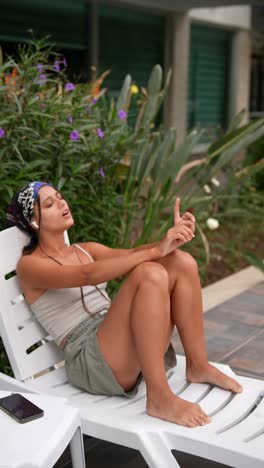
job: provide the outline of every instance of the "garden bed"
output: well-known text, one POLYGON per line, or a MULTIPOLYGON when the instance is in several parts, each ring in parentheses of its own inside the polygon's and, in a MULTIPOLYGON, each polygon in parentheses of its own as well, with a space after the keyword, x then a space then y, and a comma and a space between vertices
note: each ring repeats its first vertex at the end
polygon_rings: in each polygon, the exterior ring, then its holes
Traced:
MULTIPOLYGON (((209 264, 205 267, 201 269, 201 285, 204 287, 241 270, 251 265, 244 256, 244 253, 252 253, 263 257, 264 249, 264 239, 260 229, 260 224, 247 223, 242 222, 240 226, 236 222, 231 225, 224 224, 219 227, 217 231, 207 231, 206 235, 211 247, 211 256, 209 264)), ((196 259, 199 254, 198 248, 194 245, 189 250, 196 259)))

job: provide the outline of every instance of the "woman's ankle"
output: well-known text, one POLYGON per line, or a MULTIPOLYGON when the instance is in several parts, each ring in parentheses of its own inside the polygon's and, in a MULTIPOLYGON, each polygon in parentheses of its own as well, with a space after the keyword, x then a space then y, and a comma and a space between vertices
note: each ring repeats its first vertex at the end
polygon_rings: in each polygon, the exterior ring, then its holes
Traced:
POLYGON ((170 388, 167 383, 167 385, 157 385, 155 386, 151 385, 149 389, 147 386, 147 393, 146 391, 147 399, 147 406, 156 406, 163 405, 165 401, 167 401, 176 396, 173 393, 170 388))

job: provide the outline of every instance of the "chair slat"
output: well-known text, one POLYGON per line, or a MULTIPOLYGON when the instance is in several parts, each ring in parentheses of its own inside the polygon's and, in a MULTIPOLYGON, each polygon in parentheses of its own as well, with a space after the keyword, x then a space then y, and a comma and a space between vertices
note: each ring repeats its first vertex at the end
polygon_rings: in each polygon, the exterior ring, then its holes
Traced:
POLYGON ((42 371, 47 369, 55 364, 62 361, 64 359, 64 355, 63 350, 60 349, 54 342, 50 342, 43 345, 38 348, 28 355, 26 359, 26 366, 30 375, 34 375, 42 371))
POLYGON ((16 275, 6 280, 7 284, 6 285, 7 297, 10 302, 14 301, 20 294, 21 296, 21 290, 17 276, 16 275))
POLYGON ((23 329, 19 331, 19 338, 21 346, 26 350, 31 346, 38 342, 47 336, 47 334, 46 330, 42 327, 40 323, 36 321, 31 321, 26 324, 25 325, 23 329))
POLYGON ((66 381, 68 381, 68 379, 66 375, 65 366, 58 368, 38 377, 37 380, 38 384, 44 387, 52 387, 57 385, 66 381))
POLYGON ((19 327, 19 326, 23 326, 24 322, 26 322, 30 320, 37 320, 37 319, 33 314, 31 310, 25 300, 23 300, 18 304, 12 305, 12 306, 9 311, 9 315, 11 320, 19 327))

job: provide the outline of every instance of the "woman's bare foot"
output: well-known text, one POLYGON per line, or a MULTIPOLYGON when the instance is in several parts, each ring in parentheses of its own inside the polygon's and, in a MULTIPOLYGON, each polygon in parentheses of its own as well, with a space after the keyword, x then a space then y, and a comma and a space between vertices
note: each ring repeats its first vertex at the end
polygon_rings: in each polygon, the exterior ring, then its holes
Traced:
POLYGON ((162 398, 147 398, 147 406, 146 410, 148 415, 155 417, 171 422, 190 427, 194 427, 206 424, 211 422, 211 418, 204 413, 199 404, 189 402, 172 393, 162 398))
POLYGON ((203 365, 190 366, 186 366, 186 377, 188 381, 195 382, 202 382, 211 383, 216 385, 224 389, 229 390, 235 393, 240 393, 243 391, 243 387, 234 379, 228 376, 209 363, 201 364, 203 365))

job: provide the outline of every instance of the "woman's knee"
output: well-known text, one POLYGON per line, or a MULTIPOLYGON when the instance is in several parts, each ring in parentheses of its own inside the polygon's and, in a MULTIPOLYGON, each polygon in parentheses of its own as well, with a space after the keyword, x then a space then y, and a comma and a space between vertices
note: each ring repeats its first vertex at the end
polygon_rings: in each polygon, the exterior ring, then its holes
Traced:
POLYGON ((188 274, 192 273, 196 274, 199 270, 198 264, 194 257, 190 254, 190 253, 178 250, 173 251, 173 258, 176 264, 178 269, 182 272, 184 272, 188 274))
POLYGON ((134 279, 139 285, 145 282, 150 282, 161 287, 169 289, 169 276, 168 272, 164 266, 158 263, 148 261, 142 263, 138 265, 133 269, 133 273, 134 279))

